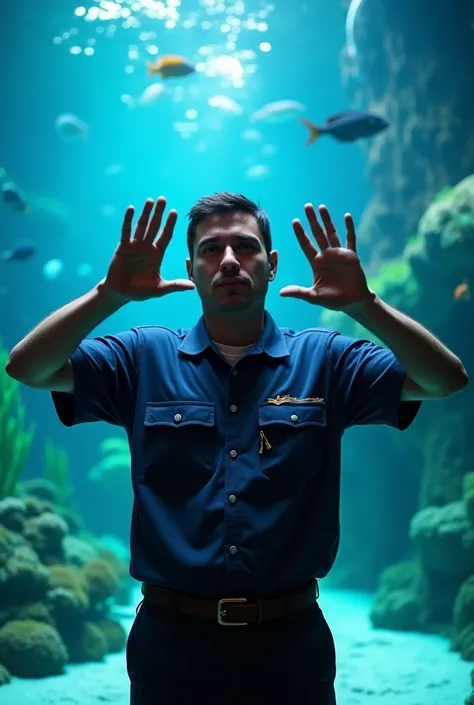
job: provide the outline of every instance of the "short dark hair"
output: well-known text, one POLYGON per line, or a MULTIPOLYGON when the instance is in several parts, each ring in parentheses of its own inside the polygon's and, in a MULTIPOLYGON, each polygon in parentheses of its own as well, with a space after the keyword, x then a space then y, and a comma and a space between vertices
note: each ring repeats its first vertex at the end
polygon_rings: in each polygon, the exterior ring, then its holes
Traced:
POLYGON ((270 224, 268 216, 259 205, 242 195, 225 191, 221 192, 217 192, 211 195, 201 197, 192 207, 187 215, 189 222, 187 230, 187 244, 190 257, 192 260, 194 252, 194 245, 198 223, 206 216, 225 212, 240 211, 254 216, 259 227, 267 254, 269 255, 272 249, 272 242, 270 224))

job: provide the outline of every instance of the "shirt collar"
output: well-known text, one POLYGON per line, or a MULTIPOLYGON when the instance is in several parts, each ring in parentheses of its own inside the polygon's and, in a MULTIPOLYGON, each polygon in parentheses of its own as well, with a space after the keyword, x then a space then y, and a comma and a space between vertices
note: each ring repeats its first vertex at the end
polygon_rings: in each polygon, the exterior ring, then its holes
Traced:
MULTIPOLYGON (((256 353, 265 353, 271 357, 277 358, 281 358, 289 356, 288 347, 284 336, 273 320, 269 313, 265 310, 265 316, 264 329, 254 347, 249 350, 249 352, 256 353)), ((198 355, 204 352, 208 347, 213 347, 213 343, 210 337, 205 324, 203 315, 201 316, 196 325, 188 331, 178 350, 188 355, 198 355)))

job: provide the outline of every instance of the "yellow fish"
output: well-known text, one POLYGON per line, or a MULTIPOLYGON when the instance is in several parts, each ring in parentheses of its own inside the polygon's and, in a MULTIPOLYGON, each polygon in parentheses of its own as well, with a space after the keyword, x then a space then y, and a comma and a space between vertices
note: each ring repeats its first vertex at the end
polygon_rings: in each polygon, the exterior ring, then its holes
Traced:
POLYGON ((157 74, 159 74, 163 80, 172 77, 180 77, 188 75, 195 72, 196 70, 195 66, 187 59, 183 57, 175 55, 167 55, 153 62, 147 62, 148 71, 150 76, 157 74))
POLYGON ((468 281, 464 281, 457 285, 453 292, 453 298, 456 300, 470 300, 471 296, 468 281))

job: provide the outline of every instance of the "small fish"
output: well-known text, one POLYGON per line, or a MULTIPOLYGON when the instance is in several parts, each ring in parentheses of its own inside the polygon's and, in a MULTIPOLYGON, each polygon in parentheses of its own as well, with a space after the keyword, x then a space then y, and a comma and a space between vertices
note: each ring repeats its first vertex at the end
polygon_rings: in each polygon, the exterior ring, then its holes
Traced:
POLYGON ((232 99, 225 96, 219 95, 209 97, 208 102, 208 106, 219 109, 225 112, 230 113, 236 115, 240 115, 242 112, 242 108, 237 102, 232 99))
POLYGON ((301 118, 300 122, 308 128, 310 134, 307 143, 308 146, 316 141, 321 134, 328 134, 338 141, 345 142, 352 142, 359 139, 371 137, 387 128, 390 124, 388 120, 379 115, 371 113, 355 111, 346 111, 329 116, 324 124, 320 126, 313 123, 308 120, 301 118))
POLYGON ((470 300, 471 296, 468 282, 465 280, 456 286, 453 292, 453 298, 456 300, 470 300))
POLYGON ((306 106, 299 102, 292 100, 281 100, 266 104, 262 108, 251 114, 250 119, 253 122, 272 123, 281 122, 285 122, 293 119, 302 113, 306 110, 306 106))
POLYGON ((18 244, 9 250, 5 250, 2 252, 0 252, 0 261, 26 261, 36 254, 37 248, 33 244, 25 243, 18 244))
POLYGON ((5 182, 1 188, 2 196, 4 201, 12 210, 24 213, 28 212, 29 208, 25 195, 17 185, 12 182, 5 182))
POLYGON ((153 83, 147 87, 138 98, 138 104, 143 106, 152 104, 162 95, 165 89, 164 85, 160 83, 153 83))
POLYGON ((180 77, 188 75, 195 72, 196 70, 195 66, 187 59, 183 57, 175 55, 167 55, 154 62, 147 62, 148 71, 150 76, 158 74, 164 79, 175 77, 180 77))
POLYGON ((58 135, 63 141, 70 142, 77 142, 83 140, 87 137, 89 126, 74 115, 70 113, 62 113, 56 119, 55 124, 55 128, 58 135))

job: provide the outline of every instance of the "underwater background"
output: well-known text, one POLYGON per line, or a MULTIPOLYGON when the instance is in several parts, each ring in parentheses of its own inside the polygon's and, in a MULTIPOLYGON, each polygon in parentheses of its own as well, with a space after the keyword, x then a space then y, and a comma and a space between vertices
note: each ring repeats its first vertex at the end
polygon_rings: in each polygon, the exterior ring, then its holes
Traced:
MULTIPOLYGON (((346 211, 355 217, 361 261, 378 296, 427 326, 460 357, 470 375, 473 369, 474 275, 474 131, 472 119, 474 88, 474 5, 466 0, 418 0, 286 1, 196 0, 89 2, 16 0, 0 22, 1 89, 0 170, 0 552, 0 685, 0 704, 128 702, 123 648, 139 596, 128 574, 128 542, 131 506, 128 445, 122 430, 100 423, 65 429, 58 421, 48 394, 19 385, 4 372, 8 352, 41 318, 92 288, 104 276, 117 243, 125 207, 163 194, 180 215, 164 264, 165 278, 184 277, 186 213, 198 196, 220 190, 244 193, 267 210, 280 260, 277 282, 270 287, 267 306, 279 325, 298 329, 323 325, 356 337, 374 338, 349 317, 278 296, 284 284, 309 284, 311 272, 290 228, 306 202, 326 204, 341 230, 346 211), (323 126, 328 117, 351 110, 375 112, 389 120, 389 128, 376 135, 343 143, 328 133, 307 147, 308 132, 300 117, 323 126), (149 73, 146 64, 171 55, 183 56, 197 70, 175 79, 149 73)), ((474 396, 472 386, 450 399, 425 404, 411 428, 402 434, 385 427, 352 428, 344 436, 341 507, 341 543, 334 569, 321 583, 321 603, 335 636, 338 663, 336 686, 340 705, 387 703, 423 705, 474 703, 472 672, 474 655, 474 396)), ((127 306, 92 332, 95 336, 155 322, 173 328, 192 327, 202 311, 196 293, 187 293, 127 306)))

